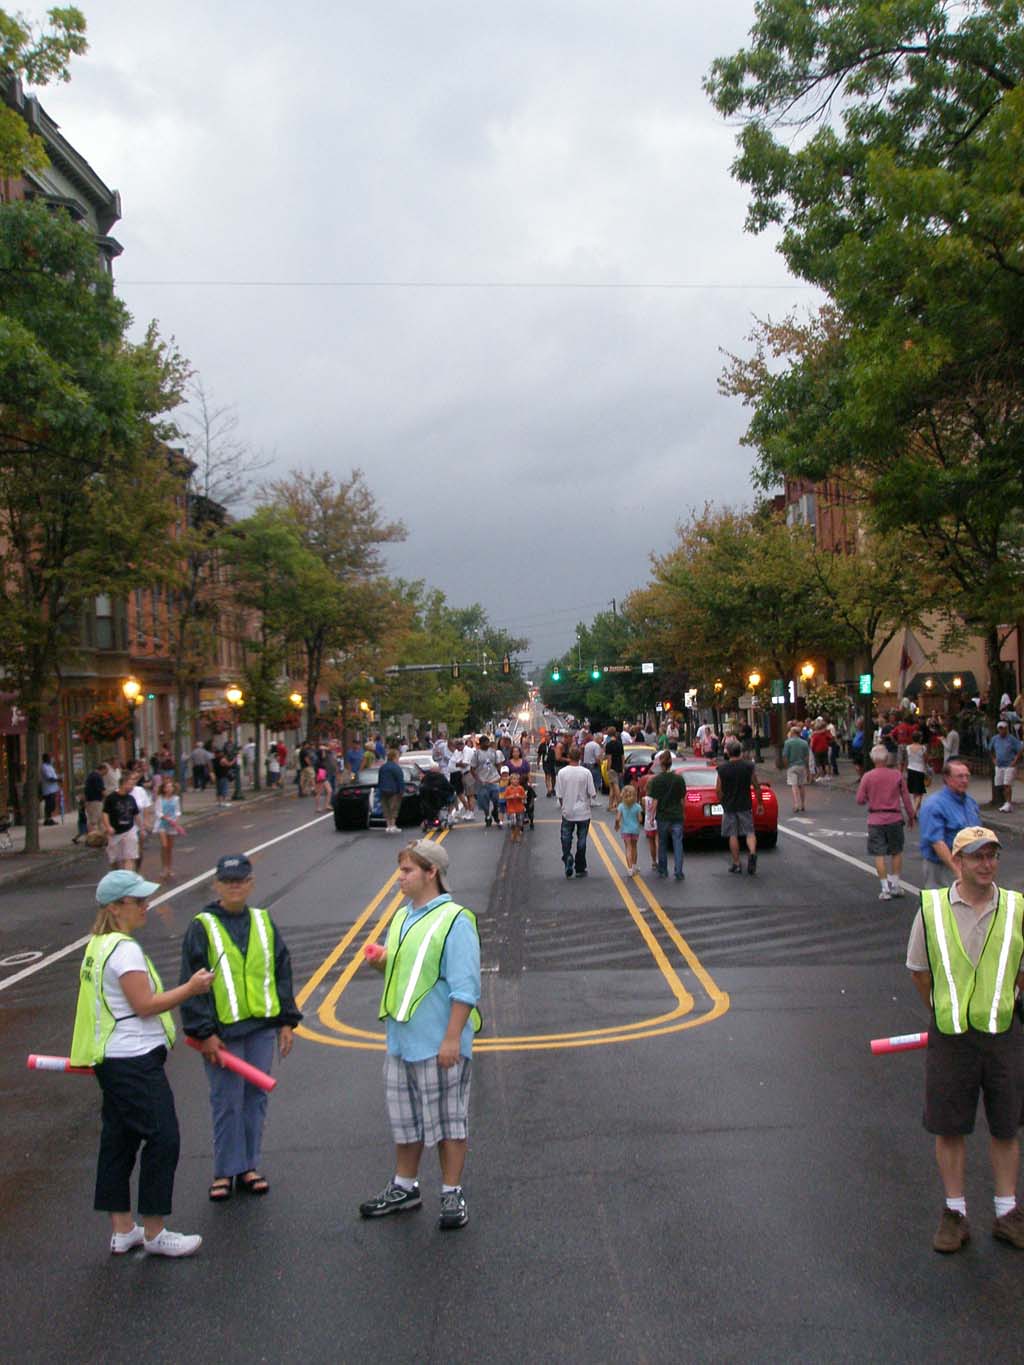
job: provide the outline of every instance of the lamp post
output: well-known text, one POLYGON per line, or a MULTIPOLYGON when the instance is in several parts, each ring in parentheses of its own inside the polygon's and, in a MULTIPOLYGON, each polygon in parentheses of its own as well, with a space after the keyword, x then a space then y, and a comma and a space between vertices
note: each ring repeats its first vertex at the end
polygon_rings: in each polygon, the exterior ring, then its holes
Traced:
POLYGON ((717 735, 721 730, 721 694, 724 689, 724 684, 720 679, 716 679, 713 684, 714 696, 715 731, 717 735))
POLYGON ((755 667, 749 674, 747 678, 748 688, 751 694, 751 705, 752 723, 751 728, 753 733, 755 748, 755 758, 757 762, 761 762, 761 741, 760 728, 758 723, 756 691, 762 681, 762 675, 755 667))
POLYGON ((230 685, 225 692, 225 697, 233 712, 233 738, 234 752, 235 786, 233 797, 233 801, 240 801, 244 799, 241 782, 241 763, 238 739, 238 723, 240 710, 244 703, 245 698, 241 688, 236 685, 230 685))
POLYGON ((122 683, 122 692, 129 707, 131 724, 130 749, 130 758, 133 763, 136 756, 135 718, 135 713, 142 685, 134 677, 130 677, 122 683))
POLYGON ((304 707, 304 701, 301 693, 297 691, 292 691, 289 696, 289 700, 292 705, 300 714, 300 729, 302 728, 301 724, 304 707))

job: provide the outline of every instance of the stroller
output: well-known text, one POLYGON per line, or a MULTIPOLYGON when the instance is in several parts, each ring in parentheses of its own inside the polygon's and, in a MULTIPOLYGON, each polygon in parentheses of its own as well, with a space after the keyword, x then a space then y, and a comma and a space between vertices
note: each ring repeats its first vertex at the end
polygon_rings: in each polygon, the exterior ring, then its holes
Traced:
POLYGON ((447 778, 438 769, 430 769, 423 773, 419 788, 421 821, 424 832, 449 827, 452 822, 450 808, 455 799, 455 792, 447 778))
POLYGON ((536 793, 531 783, 527 781, 525 787, 524 826, 527 825, 532 829, 534 828, 536 793))

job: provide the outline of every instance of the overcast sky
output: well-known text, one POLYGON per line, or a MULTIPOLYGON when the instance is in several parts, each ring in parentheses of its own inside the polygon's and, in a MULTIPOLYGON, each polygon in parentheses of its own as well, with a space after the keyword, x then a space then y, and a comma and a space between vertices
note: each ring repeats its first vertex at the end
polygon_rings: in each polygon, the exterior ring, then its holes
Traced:
POLYGON ((123 202, 118 285, 140 325, 154 316, 191 360, 219 402, 237 404, 242 436, 275 455, 275 473, 300 464, 345 474, 360 465, 386 513, 408 523, 409 540, 389 553, 391 571, 440 586, 454 605, 480 600, 494 622, 531 639, 528 655, 539 665, 572 644, 574 625, 647 580, 649 554, 670 548, 676 522, 704 500, 748 501, 751 454, 739 446, 745 411, 716 392, 722 349, 742 350, 754 316, 780 315, 811 297, 788 277, 771 239, 744 235, 745 191, 729 177, 735 134, 711 111, 700 82, 713 58, 742 46, 753 18, 749 0, 710 5, 674 0, 525 0, 502 6, 471 0, 310 0, 300 5, 234 0, 84 0, 91 52, 74 63, 72 84, 39 92, 47 111, 123 202))

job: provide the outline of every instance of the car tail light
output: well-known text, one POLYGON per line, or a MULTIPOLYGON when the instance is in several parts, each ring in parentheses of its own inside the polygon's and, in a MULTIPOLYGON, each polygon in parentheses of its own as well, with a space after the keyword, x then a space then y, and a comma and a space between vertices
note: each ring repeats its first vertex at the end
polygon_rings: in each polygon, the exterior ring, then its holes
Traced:
POLYGON ((769 786, 761 786, 761 793, 762 799, 774 796, 773 789, 769 786))

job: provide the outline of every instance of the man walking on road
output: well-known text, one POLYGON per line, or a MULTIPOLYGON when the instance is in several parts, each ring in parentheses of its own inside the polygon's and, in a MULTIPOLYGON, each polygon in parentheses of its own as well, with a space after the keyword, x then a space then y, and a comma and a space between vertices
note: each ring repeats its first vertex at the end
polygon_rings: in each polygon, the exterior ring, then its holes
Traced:
POLYGON ((787 774, 787 783, 791 792, 794 813, 805 811, 805 788, 807 780, 810 757, 810 749, 807 741, 802 738, 799 725, 791 725, 787 739, 782 747, 782 762, 787 774))
POLYGON ((500 761, 500 749, 497 753, 492 749, 489 737, 485 735, 480 737, 478 748, 471 755, 470 764, 475 783, 477 802, 485 817, 485 827, 491 827, 492 819, 498 828, 502 827, 499 801, 500 761))
MULTIPOLYGON (((751 789, 756 787, 756 771, 754 762, 742 756, 742 746, 740 740, 733 738, 726 742, 726 761, 718 765, 716 786, 717 798, 723 809, 721 832, 728 839, 731 857, 730 872, 734 874, 741 873, 740 856, 740 838, 745 837, 748 854, 747 873, 755 876, 757 864, 757 850, 751 789)), ((758 788, 756 810, 761 815, 764 809, 758 788)))
POLYGON ((974 1131, 979 1089, 984 1095, 995 1191, 992 1236, 1024 1251, 1024 1211, 1017 1207, 1016 1195, 1019 1161, 1019 1131, 1024 1094, 1022 1025, 1015 1009, 1015 996, 1023 988, 1024 897, 996 886, 1000 843, 992 830, 968 826, 955 835, 949 857, 956 880, 948 890, 925 890, 909 938, 906 962, 921 998, 931 1010, 926 1065, 924 1127, 935 1136, 935 1152, 946 1201, 932 1244, 937 1252, 948 1254, 961 1250, 970 1238, 965 1199, 966 1135, 974 1131))
POLYGON ((857 803, 868 806, 867 828, 868 832, 867 851, 874 859, 881 887, 879 899, 884 901, 904 895, 900 878, 904 845, 904 823, 901 811, 901 802, 911 828, 915 822, 915 813, 905 777, 895 766, 890 766, 890 752, 880 743, 871 749, 870 756, 874 766, 860 780, 856 797, 857 803), (891 859, 891 874, 886 871, 886 856, 891 859))
POLYGON ((657 875, 662 878, 667 877, 667 862, 668 844, 670 837, 673 845, 675 880, 680 881, 684 879, 683 862, 683 804, 685 800, 686 784, 681 775, 671 772, 672 754, 663 750, 657 760, 661 771, 647 782, 646 795, 653 803, 653 810, 658 832, 658 852, 657 875))
POLYGON ((561 808, 561 849, 566 878, 587 876, 587 846, 591 817, 591 803, 597 797, 592 774, 580 765, 580 749, 574 745, 568 749, 568 763, 557 775, 555 782, 555 793, 561 808), (572 854, 573 833, 576 837, 575 861, 572 854))
POLYGON ((608 761, 607 777, 609 788, 608 810, 613 810, 617 807, 620 797, 620 790, 622 785, 624 765, 624 747, 615 728, 608 728, 604 749, 605 755, 608 761))
POLYGON ((943 765, 944 787, 924 800, 919 813, 920 827, 920 849, 924 866, 924 888, 943 888, 958 874, 950 853, 955 837, 963 828, 980 825, 980 810, 977 803, 968 793, 970 770, 963 760, 950 760, 943 765))

